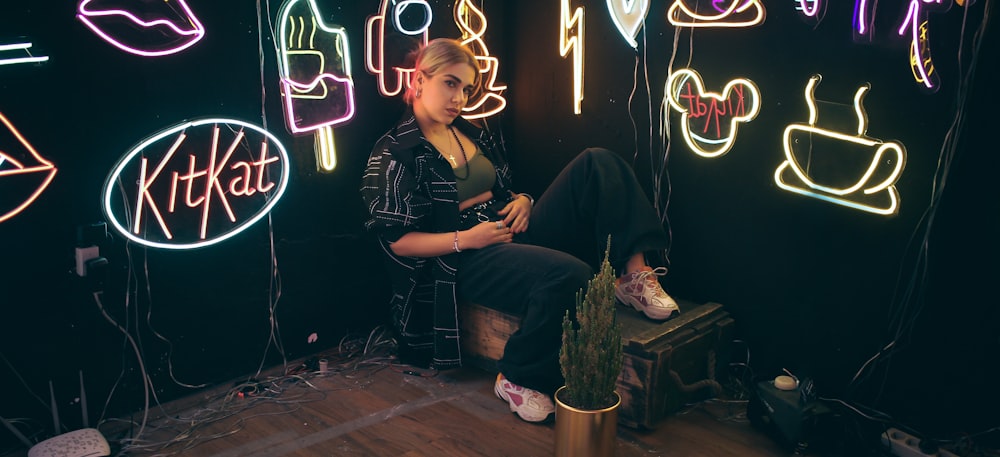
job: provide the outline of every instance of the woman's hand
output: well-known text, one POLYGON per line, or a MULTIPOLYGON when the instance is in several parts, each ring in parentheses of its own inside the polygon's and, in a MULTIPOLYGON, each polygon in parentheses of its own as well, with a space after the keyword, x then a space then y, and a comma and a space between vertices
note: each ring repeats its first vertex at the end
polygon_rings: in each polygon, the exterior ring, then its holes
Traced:
POLYGON ((487 221, 478 224, 467 230, 462 232, 460 239, 461 249, 465 250, 466 248, 475 249, 479 249, 497 243, 511 243, 513 236, 512 230, 501 221, 487 221))
POLYGON ((512 233, 516 234, 525 232, 528 228, 532 208, 532 204, 528 197, 520 193, 501 210, 497 214, 504 216, 503 223, 511 229, 512 233))

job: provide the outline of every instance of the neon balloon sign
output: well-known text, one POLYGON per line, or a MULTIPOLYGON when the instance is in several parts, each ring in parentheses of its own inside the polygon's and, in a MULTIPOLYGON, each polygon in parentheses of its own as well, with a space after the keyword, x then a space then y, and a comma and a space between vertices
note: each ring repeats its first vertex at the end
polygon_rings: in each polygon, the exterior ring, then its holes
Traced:
POLYGON ((634 48, 639 47, 636 39, 648 13, 650 4, 649 0, 607 0, 607 4, 613 23, 629 45, 634 48))
POLYGON ((261 128, 238 120, 212 118, 182 123, 168 128, 144 140, 124 155, 108 176, 102 194, 103 209, 114 229, 134 242, 151 247, 167 249, 189 249, 209 246, 237 235, 268 214, 284 193, 289 179, 289 161, 286 149, 272 134, 261 128))
POLYGON ((77 18, 101 38, 116 47, 127 52, 143 56, 151 57, 175 54, 192 46, 204 37, 205 29, 188 6, 185 0, 145 0, 124 2, 112 0, 83 0, 79 3, 77 18), (137 3, 143 6, 136 8, 137 3))

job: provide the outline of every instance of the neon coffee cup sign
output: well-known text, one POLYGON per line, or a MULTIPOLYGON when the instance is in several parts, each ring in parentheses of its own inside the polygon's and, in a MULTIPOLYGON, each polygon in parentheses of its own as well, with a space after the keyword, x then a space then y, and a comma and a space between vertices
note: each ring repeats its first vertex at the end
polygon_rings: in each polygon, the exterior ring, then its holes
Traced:
POLYGON ((144 140, 123 156, 108 177, 102 193, 104 210, 113 228, 134 242, 152 247, 171 249, 189 249, 207 246, 237 235, 268 214, 284 193, 288 182, 290 165, 286 149, 273 135, 259 127, 233 119, 202 119, 172 126, 144 140))

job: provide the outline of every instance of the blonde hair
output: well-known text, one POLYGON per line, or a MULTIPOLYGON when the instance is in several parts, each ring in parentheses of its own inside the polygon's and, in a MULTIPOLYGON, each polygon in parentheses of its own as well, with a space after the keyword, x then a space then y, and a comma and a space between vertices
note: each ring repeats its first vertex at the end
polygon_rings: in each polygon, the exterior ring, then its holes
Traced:
POLYGON ((465 63, 474 69, 473 94, 478 93, 480 82, 479 65, 473 52, 456 40, 444 38, 439 38, 430 41, 423 47, 416 51, 415 60, 415 69, 410 75, 409 85, 402 99, 408 104, 412 104, 416 96, 415 80, 422 74, 429 78, 433 76, 443 67, 459 63, 465 63))

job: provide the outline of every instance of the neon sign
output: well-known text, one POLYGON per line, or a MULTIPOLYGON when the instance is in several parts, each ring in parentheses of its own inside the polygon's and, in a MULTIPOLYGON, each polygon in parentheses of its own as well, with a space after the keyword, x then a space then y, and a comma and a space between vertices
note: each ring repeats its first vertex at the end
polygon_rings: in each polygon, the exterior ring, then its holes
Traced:
POLYGON ((695 2, 696 6, 692 8, 687 4, 688 0, 674 0, 667 12, 668 21, 674 26, 687 27, 747 27, 761 24, 765 19, 765 10, 760 0, 720 0, 708 2, 695 2))
POLYGON ((582 114, 583 84, 584 42, 584 7, 578 7, 570 13, 569 0, 561 0, 560 31, 560 55, 565 58, 569 53, 573 52, 573 78, 574 114, 582 114))
POLYGON ((143 56, 161 56, 177 53, 192 46, 204 37, 205 29, 193 13, 184 0, 170 0, 131 2, 118 2, 111 0, 83 0, 79 3, 77 18, 101 38, 124 51, 143 56), (133 7, 140 2, 143 6, 141 11, 134 11, 127 8, 116 6, 120 3, 133 7))
POLYGON ((314 0, 289 0, 279 9, 279 47, 278 52, 279 76, 284 102, 284 113, 289 130, 294 134, 315 131, 316 141, 317 167, 322 171, 331 171, 337 166, 332 126, 343 123, 352 118, 355 112, 354 89, 346 30, 341 27, 327 25, 323 20, 314 0))
POLYGON ((927 22, 927 10, 936 6, 940 9, 946 10, 950 7, 950 3, 942 5, 942 0, 910 0, 903 21, 897 32, 899 36, 904 36, 909 32, 909 55, 911 70, 916 81, 922 85, 924 89, 932 93, 937 91, 940 80, 933 63, 930 52, 929 33, 927 22))
POLYGON ((53 179, 57 170, 52 163, 43 158, 4 115, 0 112, 0 121, 7 130, 0 130, 0 190, 0 223, 17 215, 34 202, 49 185, 53 179))
POLYGON ((826 0, 796 0, 795 10, 799 12, 802 18, 808 23, 814 25, 818 24, 822 19, 826 11, 826 0))
POLYGON ((760 111, 760 98, 759 89, 752 81, 742 78, 733 79, 727 83, 721 93, 706 92, 701 75, 693 69, 680 69, 671 74, 665 86, 666 99, 671 107, 682 114, 682 131, 684 138, 691 150, 702 157, 713 158, 726 154, 732 147, 735 141, 738 125, 753 120, 760 111))
POLYGON ((854 10, 852 21, 852 32, 854 41, 859 42, 871 41, 874 34, 874 21, 875 13, 874 8, 878 0, 856 0, 854 10))
POLYGON ((403 67, 408 52, 416 46, 425 46, 429 38, 429 27, 433 18, 430 5, 424 0, 382 0, 378 14, 367 18, 366 23, 365 62, 367 72, 376 75, 380 93, 388 98, 397 95, 405 88, 409 86, 410 75, 415 69, 403 67), (402 19, 404 16, 411 20, 414 15, 406 11, 412 8, 421 8, 421 12, 417 14, 418 20, 411 23, 402 19), (416 36, 420 43, 412 42, 416 36), (391 2, 392 8, 388 8, 391 2))
POLYGON ((463 32, 462 44, 468 46, 474 53, 479 64, 483 88, 475 98, 468 101, 467 105, 463 110, 465 119, 475 119, 488 117, 498 113, 506 107, 506 99, 499 94, 508 87, 504 85, 497 85, 496 81, 498 72, 499 60, 491 55, 482 37, 485 33, 487 26, 485 14, 468 0, 461 0, 455 4, 454 13, 456 23, 463 32))
POLYGON ((6 58, 0 57, 0 65, 8 65, 24 63, 39 63, 49 60, 49 56, 35 56, 31 54, 30 49, 33 45, 31 42, 22 42, 20 43, 4 44, 0 44, 0 53, 12 51, 23 51, 23 54, 16 57, 12 57, 6 58))
POLYGON ((286 149, 273 135, 259 127, 237 120, 212 118, 182 123, 168 128, 144 140, 123 156, 109 176, 103 190, 103 208, 113 228, 134 242, 152 247, 168 249, 189 249, 208 246, 235 236, 268 214, 284 193, 289 178, 289 164, 286 149))
POLYGON ((649 0, 607 0, 607 4, 613 23, 629 45, 634 48, 639 47, 636 39, 640 29, 643 25, 649 9, 650 4, 649 0))
POLYGON ((809 111, 809 124, 791 124, 784 130, 783 143, 786 160, 775 170, 774 179, 778 186, 784 190, 859 210, 882 215, 893 215, 898 212, 899 195, 895 185, 905 165, 905 150, 902 144, 895 142, 886 142, 866 136, 868 121, 862 101, 870 88, 868 84, 861 85, 855 93, 853 104, 857 125, 854 135, 816 127, 818 115, 814 96, 815 88, 821 80, 821 75, 814 75, 806 85, 805 98, 809 111), (831 170, 810 166, 815 155, 833 156, 836 168, 846 169, 845 173, 831 173, 823 178, 817 178, 818 174, 831 170), (844 150, 857 153, 862 159, 855 161, 843 154, 844 150))

